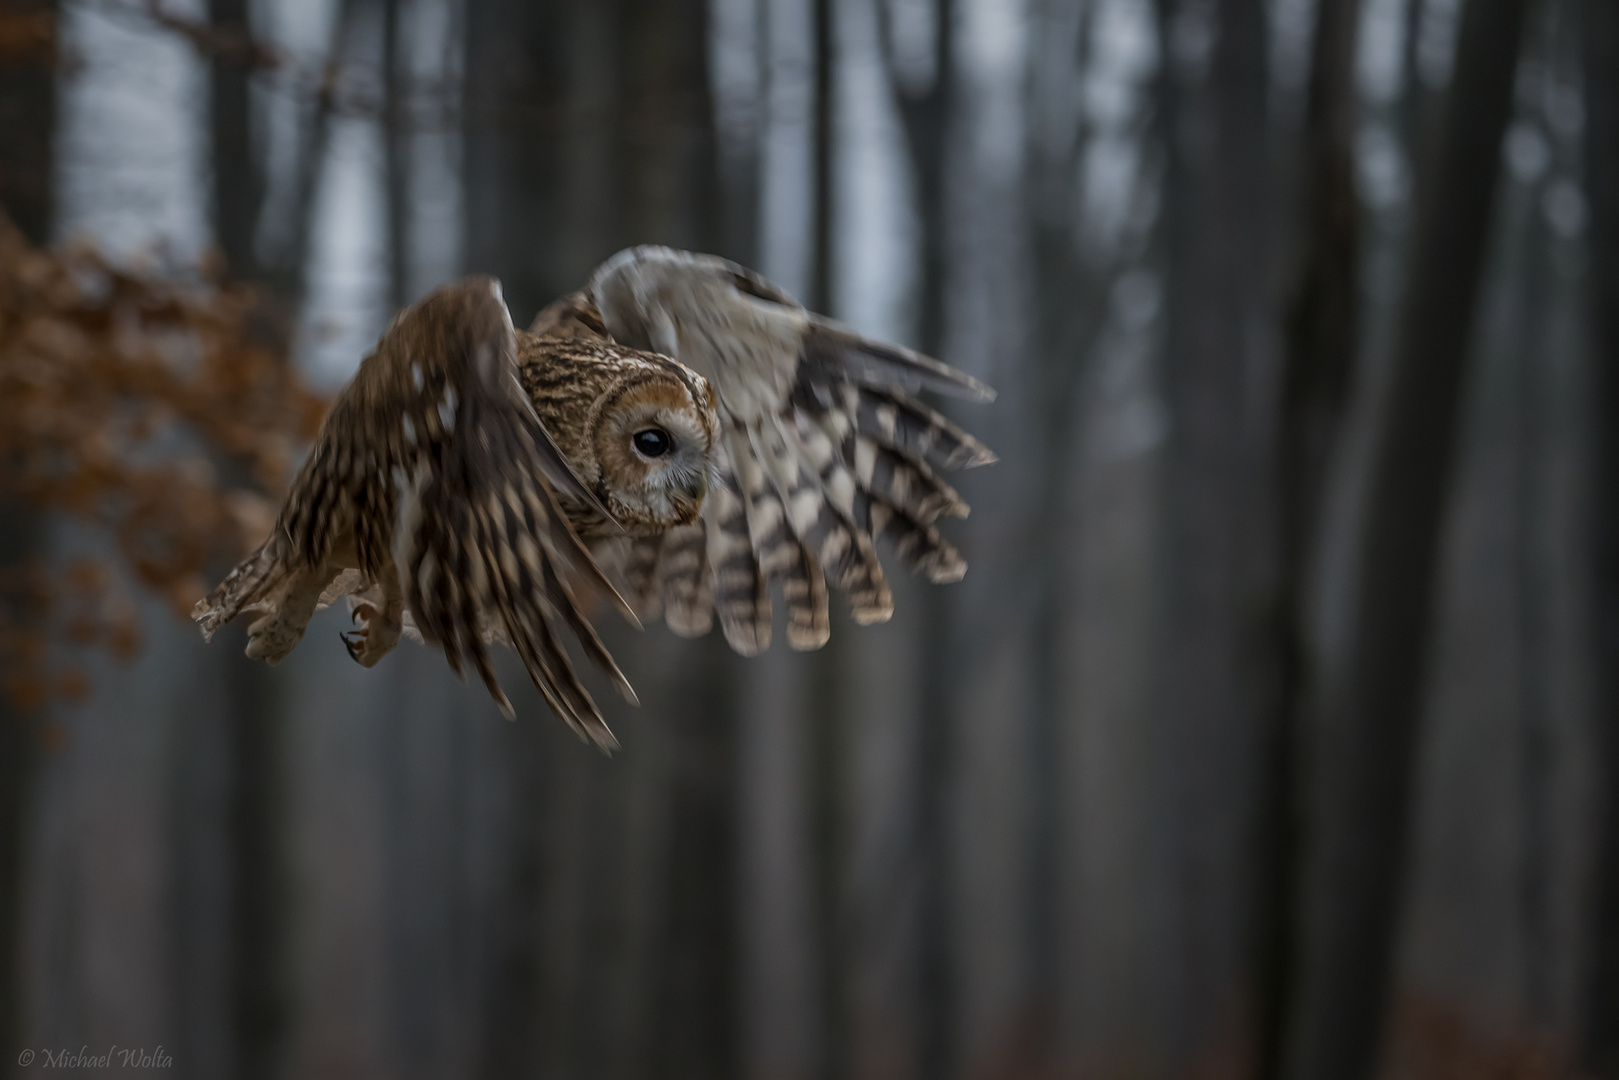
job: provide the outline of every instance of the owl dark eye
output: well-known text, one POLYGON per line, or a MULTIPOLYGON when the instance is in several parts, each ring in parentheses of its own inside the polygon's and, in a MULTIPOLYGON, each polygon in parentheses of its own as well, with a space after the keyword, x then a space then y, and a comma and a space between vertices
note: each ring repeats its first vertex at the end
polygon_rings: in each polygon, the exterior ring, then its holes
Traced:
POLYGON ((638 452, 649 458, 658 458, 668 453, 672 446, 672 440, 668 433, 660 428, 652 427, 636 432, 632 437, 633 443, 638 452))

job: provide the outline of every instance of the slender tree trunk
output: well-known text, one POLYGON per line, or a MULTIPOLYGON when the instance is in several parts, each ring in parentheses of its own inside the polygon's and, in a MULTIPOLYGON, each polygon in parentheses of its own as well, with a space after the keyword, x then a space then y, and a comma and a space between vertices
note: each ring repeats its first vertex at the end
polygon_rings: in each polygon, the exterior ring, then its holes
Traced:
MULTIPOLYGON (((489 921, 494 957, 485 981, 484 1072, 494 1077, 572 1075, 725 1077, 736 1071, 736 734, 723 641, 671 642, 660 628, 630 639, 603 625, 611 641, 625 650, 632 671, 662 670, 666 677, 636 678, 646 706, 637 716, 612 715, 626 750, 609 763, 580 747, 536 704, 500 737, 511 800, 501 811, 502 879, 489 921)), ((722 246, 718 155, 707 70, 707 5, 701 0, 558 0, 543 4, 482 0, 469 5, 464 172, 468 269, 498 274, 518 324, 556 296, 580 287, 595 264, 625 244, 651 242, 708 250, 722 246)))
POLYGON ((1595 436, 1592 475, 1592 605, 1595 645, 1595 723, 1599 761, 1598 843, 1593 901, 1589 908, 1590 968, 1580 1035, 1579 1062, 1590 1075, 1608 1080, 1619 1077, 1619 8, 1606 0, 1589 0, 1583 5, 1586 190, 1591 212, 1588 240, 1593 331, 1595 436))
MULTIPOLYGON (((823 1080, 839 1080, 849 1074, 851 1059, 848 935, 844 907, 847 885, 848 832, 843 814, 847 791, 848 740, 844 736, 844 713, 839 701, 845 675, 841 658, 846 636, 836 632, 813 660, 812 703, 803 716, 810 728, 808 734, 814 863, 816 952, 819 958, 818 985, 821 1020, 819 1068, 823 1080)), ((837 50, 835 32, 835 0, 812 0, 814 74, 811 195, 813 224, 807 306, 822 312, 833 312, 835 220, 837 50)))
POLYGON ((338 85, 364 4, 359 0, 338 0, 321 81, 316 89, 313 111, 306 124, 300 115, 300 142, 292 184, 293 196, 287 217, 290 222, 280 247, 252 265, 254 278, 263 290, 260 298, 269 323, 267 331, 283 342, 290 342, 295 324, 306 298, 307 284, 306 273, 314 227, 315 201, 328 147, 332 117, 336 109, 338 85))
POLYGON ((0 54, 0 207, 30 241, 40 245, 49 242, 54 210, 53 172, 56 105, 56 44, 58 5, 56 0, 3 0, 0 4, 0 16, 17 36, 16 53, 0 54), (23 27, 32 28, 32 34, 24 34, 23 27))
POLYGON ((400 40, 404 32, 401 16, 403 0, 382 0, 381 61, 384 86, 383 126, 388 254, 388 282, 390 307, 397 310, 409 302, 409 175, 408 76, 400 40))
MULTIPOLYGON (((222 50, 212 57, 210 65, 211 92, 210 107, 211 165, 213 176, 213 223, 215 240, 226 259, 228 272, 241 279, 253 279, 260 266, 255 254, 255 238, 265 191, 264 173, 254 149, 251 92, 251 68, 236 50, 222 50)), ((250 34, 248 0, 209 0, 210 25, 222 39, 247 39, 250 34)))
POLYGON ((1274 684, 1261 713, 1254 958, 1258 1074, 1261 1080, 1278 1080, 1282 1074, 1297 943, 1298 880, 1301 854, 1300 737, 1314 687, 1309 659, 1305 580, 1328 461, 1342 419, 1358 336, 1360 217, 1354 182, 1354 139, 1357 110, 1354 64, 1360 0, 1324 0, 1317 10, 1305 119, 1300 256, 1287 313, 1279 420, 1274 455, 1277 577, 1272 603, 1268 662, 1274 666, 1274 684))
POLYGON ((831 312, 833 303, 835 223, 833 219, 836 121, 835 106, 837 73, 834 15, 835 0, 811 0, 813 13, 814 65, 812 213, 813 221, 811 276, 807 306, 822 312, 831 312))
MULTIPOLYGON (((231 726, 227 742, 229 789, 227 808, 230 876, 229 994, 234 1075, 243 1080, 277 1076, 285 1047, 287 1011, 286 973, 283 968, 287 890, 283 869, 282 748, 273 681, 264 666, 232 651, 220 661, 225 664, 231 726)), ((255 244, 265 190, 264 163, 255 149, 250 69, 239 52, 223 51, 211 61, 210 129, 214 235, 230 273, 241 280, 262 282, 265 277, 255 244)), ((222 37, 250 39, 248 0, 209 0, 211 25, 222 37)), ((271 316, 264 324, 279 346, 286 346, 286 320, 271 316)), ((267 313, 285 306, 271 299, 267 313)))
MULTIPOLYGON (((33 244, 49 241, 53 215, 53 148, 56 104, 55 37, 58 6, 55 0, 0 0, 0 20, 30 20, 38 30, 37 52, 0 60, 0 208, 33 244)), ((12 1074, 16 1048, 24 1044, 26 1022, 21 963, 22 904, 27 844, 39 758, 40 714, 9 698, 0 687, 0 1047, 5 1047, 0 1073, 12 1074)), ((39 552, 42 531, 37 516, 10 500, 0 502, 0 574, 18 574, 39 552)), ((11 622, 27 615, 21 611, 0 610, 0 621, 11 622)), ((10 600, 0 593, 0 605, 10 600)))
MULTIPOLYGON (((723 199, 719 211, 719 227, 723 240, 714 251, 745 265, 758 264, 759 204, 761 181, 761 140, 767 128, 766 104, 768 91, 767 55, 769 47, 767 37, 768 18, 762 2, 751 0, 740 22, 751 32, 751 40, 743 49, 749 54, 754 70, 749 83, 753 98, 743 108, 746 122, 734 123, 719 149, 720 162, 719 177, 723 199)), ((730 41, 726 47, 736 49, 741 41, 730 41)))
POLYGON ((708 65, 708 0, 622 0, 618 122, 628 137, 620 136, 615 164, 624 183, 618 196, 615 245, 655 241, 698 250, 713 250, 720 242, 719 164, 708 65))
MULTIPOLYGON (((26 882, 28 841, 33 815, 35 786, 40 760, 41 716, 36 708, 10 698, 6 689, 0 689, 0 1037, 7 1047, 24 1045, 26 1021, 22 958, 23 900, 26 882)), ((38 554, 42 530, 38 519, 22 506, 8 500, 0 503, 0 573, 11 575, 23 571, 38 554)), ((28 617, 25 611, 0 609, 0 617, 11 623, 28 617)), ((0 1061, 0 1075, 12 1075, 13 1054, 0 1061)), ((0 121, 0 140, 9 127, 0 121)), ((9 598, 0 597, 0 605, 10 606, 9 598)))
POLYGON ((1386 408, 1375 441, 1361 531, 1359 608, 1347 659, 1341 712, 1334 711, 1322 755, 1320 816, 1309 885, 1314 924, 1299 1002, 1302 1010, 1295 1075, 1311 1080, 1361 1080, 1376 1066, 1388 1007, 1410 824, 1411 790, 1434 621, 1434 588, 1454 456, 1459 412, 1495 194, 1501 141, 1510 113, 1526 0, 1469 0, 1462 16, 1451 89, 1430 172, 1424 176, 1386 408))
MULTIPOLYGON (((570 4, 558 2, 524 4, 514 0, 480 0, 467 6, 463 187, 467 269, 497 274, 518 326, 567 286, 558 267, 563 233, 563 175, 568 146, 560 130, 569 119, 564 23, 570 4)), ((494 734, 512 804, 502 809, 493 839, 500 847, 497 891, 486 914, 488 946, 480 998, 486 1003, 479 1024, 481 1075, 501 1080, 569 1070, 566 1054, 578 1042, 557 1029, 542 958, 549 801, 546 792, 563 788, 562 763, 546 761, 547 742, 538 725, 550 717, 524 717, 524 723, 494 734)), ((583 57, 601 63, 601 52, 588 48, 583 57)))
MULTIPOLYGON (((1244 661, 1247 508, 1255 493, 1245 481, 1250 463, 1247 388, 1262 340, 1269 246, 1265 5, 1258 0, 1221 0, 1201 17, 1215 19, 1213 54, 1201 62, 1175 54, 1166 62, 1162 93, 1167 159, 1165 236, 1167 275, 1163 383, 1169 419, 1162 488, 1162 591, 1158 600, 1157 712, 1164 748, 1165 884, 1163 940, 1157 959, 1167 1010, 1161 1047, 1174 1067, 1230 1056, 1248 1036, 1238 1028, 1247 964, 1241 940, 1246 921, 1238 866, 1244 853, 1253 742, 1244 661)), ((1181 40, 1195 9, 1164 2, 1165 41, 1181 40)))
POLYGON ((1404 74, 1404 92, 1397 106, 1397 120, 1414 172, 1423 173, 1433 168, 1432 151, 1441 118, 1442 106, 1445 98, 1444 87, 1432 84, 1422 75, 1423 31, 1424 15, 1427 5, 1419 0, 1407 3, 1404 13, 1403 46, 1401 63, 1404 74))
POLYGON ((287 1032, 286 939, 287 888, 282 847, 284 751, 275 694, 268 678, 244 656, 231 656, 227 678, 233 714, 230 739, 231 785, 229 797, 231 938, 230 948, 232 1044, 236 1076, 247 1080, 279 1076, 287 1032))
MULTIPOLYGON (((1548 425, 1555 374, 1546 349, 1558 281, 1541 199, 1549 185, 1533 184, 1521 197, 1528 205, 1519 229, 1521 247, 1513 260, 1523 305, 1516 330, 1512 485, 1513 489, 1514 614, 1517 658, 1518 776, 1521 789, 1519 911, 1523 945, 1523 990, 1527 1019, 1537 1033, 1549 1031, 1556 1020, 1554 920, 1556 877, 1555 801, 1557 734, 1551 688, 1555 670, 1551 597, 1557 594, 1545 547, 1549 510, 1545 478, 1553 444, 1548 425)), ((1549 65, 1556 62, 1555 30, 1540 33, 1549 65)), ((1548 15, 1559 4, 1541 8, 1548 15)))
POLYGON ((551 299, 578 283, 567 281, 544 255, 560 250, 565 212, 560 204, 564 158, 560 129, 567 121, 569 65, 558 26, 568 5, 560 1, 525 4, 512 0, 476 0, 468 4, 463 175, 468 269, 499 274, 508 303, 519 325, 551 299))
MULTIPOLYGON (((918 699, 916 848, 921 868, 919 928, 917 1076, 930 1077, 950 1076, 959 1049, 955 1035, 958 1002, 952 987, 954 964, 951 948, 953 867, 948 792, 954 746, 956 667, 955 640, 948 616, 949 599, 938 589, 928 589, 918 598, 923 614, 924 637, 918 699)), ((959 8, 954 0, 938 0, 934 6, 933 79, 921 87, 894 80, 915 189, 920 241, 918 296, 918 348, 937 357, 943 348, 946 277, 946 177, 954 91, 954 30, 959 8)))
POLYGON ((1059 871, 1064 829, 1063 797, 1067 786, 1062 756, 1062 730, 1073 723, 1063 684, 1075 636, 1064 629, 1083 616, 1071 609, 1072 591, 1065 589, 1068 567, 1079 564, 1075 539, 1081 533, 1072 495, 1078 459, 1069 442, 1075 415, 1082 415, 1081 384, 1088 377, 1115 267, 1098 268, 1081 256, 1073 192, 1079 189, 1084 145, 1083 114, 1072 103, 1072 87, 1082 76, 1090 7, 1072 0, 1048 0, 1031 6, 1030 29, 1036 37, 1030 63, 1031 128, 1023 197, 1028 224, 1034 288, 1038 440, 1035 531, 1039 584, 1034 590, 1029 737, 1027 747, 1030 814, 1030 846, 1026 880, 1027 895, 1022 946, 1029 973, 1030 1013, 1021 1051, 1032 1061, 1055 1067, 1061 1009, 1068 944, 1062 902, 1059 871))
POLYGON ((1076 494, 1085 459, 1073 446, 1074 418, 1088 415, 1102 328, 1106 327, 1113 288, 1137 253, 1127 245, 1103 263, 1084 248, 1075 191, 1082 189, 1088 118, 1074 96, 1074 86, 1087 76, 1097 9, 1081 0, 1043 0, 1031 10, 1029 155, 1023 197, 1028 220, 1038 366, 1033 370, 1039 451, 1028 465, 1035 470, 1031 549, 1040 553, 1031 562, 1039 582, 1034 588, 1028 764, 1031 823, 1025 951, 1030 973, 1031 1014, 1024 1053, 1052 1068, 1073 1066, 1057 1058, 1071 1054, 1081 1036, 1076 1023, 1081 997, 1072 974, 1088 962, 1075 927, 1088 917, 1071 885, 1080 859, 1083 773, 1074 767, 1083 711, 1071 685, 1079 626, 1089 613, 1075 608, 1091 510, 1076 494))

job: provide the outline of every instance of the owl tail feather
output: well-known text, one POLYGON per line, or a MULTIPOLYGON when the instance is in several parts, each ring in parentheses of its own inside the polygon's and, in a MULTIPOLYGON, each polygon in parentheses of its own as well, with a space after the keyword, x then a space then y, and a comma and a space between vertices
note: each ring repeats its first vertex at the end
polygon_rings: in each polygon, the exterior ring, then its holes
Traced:
POLYGON ((219 628, 232 620, 246 608, 268 596, 283 575, 287 542, 279 528, 257 549, 240 562, 215 589, 193 607, 190 617, 197 623, 206 641, 210 641, 219 628))

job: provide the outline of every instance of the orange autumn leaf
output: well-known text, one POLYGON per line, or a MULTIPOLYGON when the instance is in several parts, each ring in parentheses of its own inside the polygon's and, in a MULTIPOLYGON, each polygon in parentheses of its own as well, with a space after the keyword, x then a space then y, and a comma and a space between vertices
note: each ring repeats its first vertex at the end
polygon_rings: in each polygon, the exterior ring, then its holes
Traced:
MULTIPOLYGON (((105 538, 126 573, 183 616, 200 594, 208 576, 261 539, 274 520, 275 504, 327 407, 260 333, 261 306, 253 291, 221 282, 207 267, 183 274, 119 267, 82 242, 53 252, 34 248, 0 215, 0 496, 42 512, 69 516, 105 538)), ((32 567, 0 576, 0 674, 20 705, 88 691, 83 678, 49 674, 46 643, 52 627, 68 641, 99 646, 122 658, 133 654, 141 640, 133 606, 115 586, 120 577, 94 560, 76 560, 59 568, 32 567)))

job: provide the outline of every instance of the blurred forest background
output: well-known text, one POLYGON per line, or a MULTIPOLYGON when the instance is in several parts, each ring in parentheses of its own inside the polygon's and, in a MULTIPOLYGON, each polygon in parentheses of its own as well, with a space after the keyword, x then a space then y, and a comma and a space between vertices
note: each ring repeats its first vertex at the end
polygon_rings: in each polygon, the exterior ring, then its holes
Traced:
POLYGON ((743 1077, 764 1080, 1619 1078, 1619 5, 1585 0, 0 0, 0 269, 0 643, 10 688, 0 719, 0 1068, 27 1077, 20 1050, 161 1046, 185 1077, 743 1077), (646 241, 725 253, 865 332, 914 344, 998 386, 995 405, 954 410, 1002 459, 961 479, 974 516, 953 530, 972 571, 948 589, 898 581, 895 620, 862 630, 841 618, 826 651, 738 660, 720 641, 604 627, 646 705, 609 714, 625 749, 609 760, 577 741, 530 692, 512 724, 428 652, 406 645, 368 673, 344 656, 333 611, 274 673, 242 659, 240 627, 209 649, 179 614, 266 524, 319 410, 399 306, 463 271, 498 274, 520 325, 617 248, 646 241))

